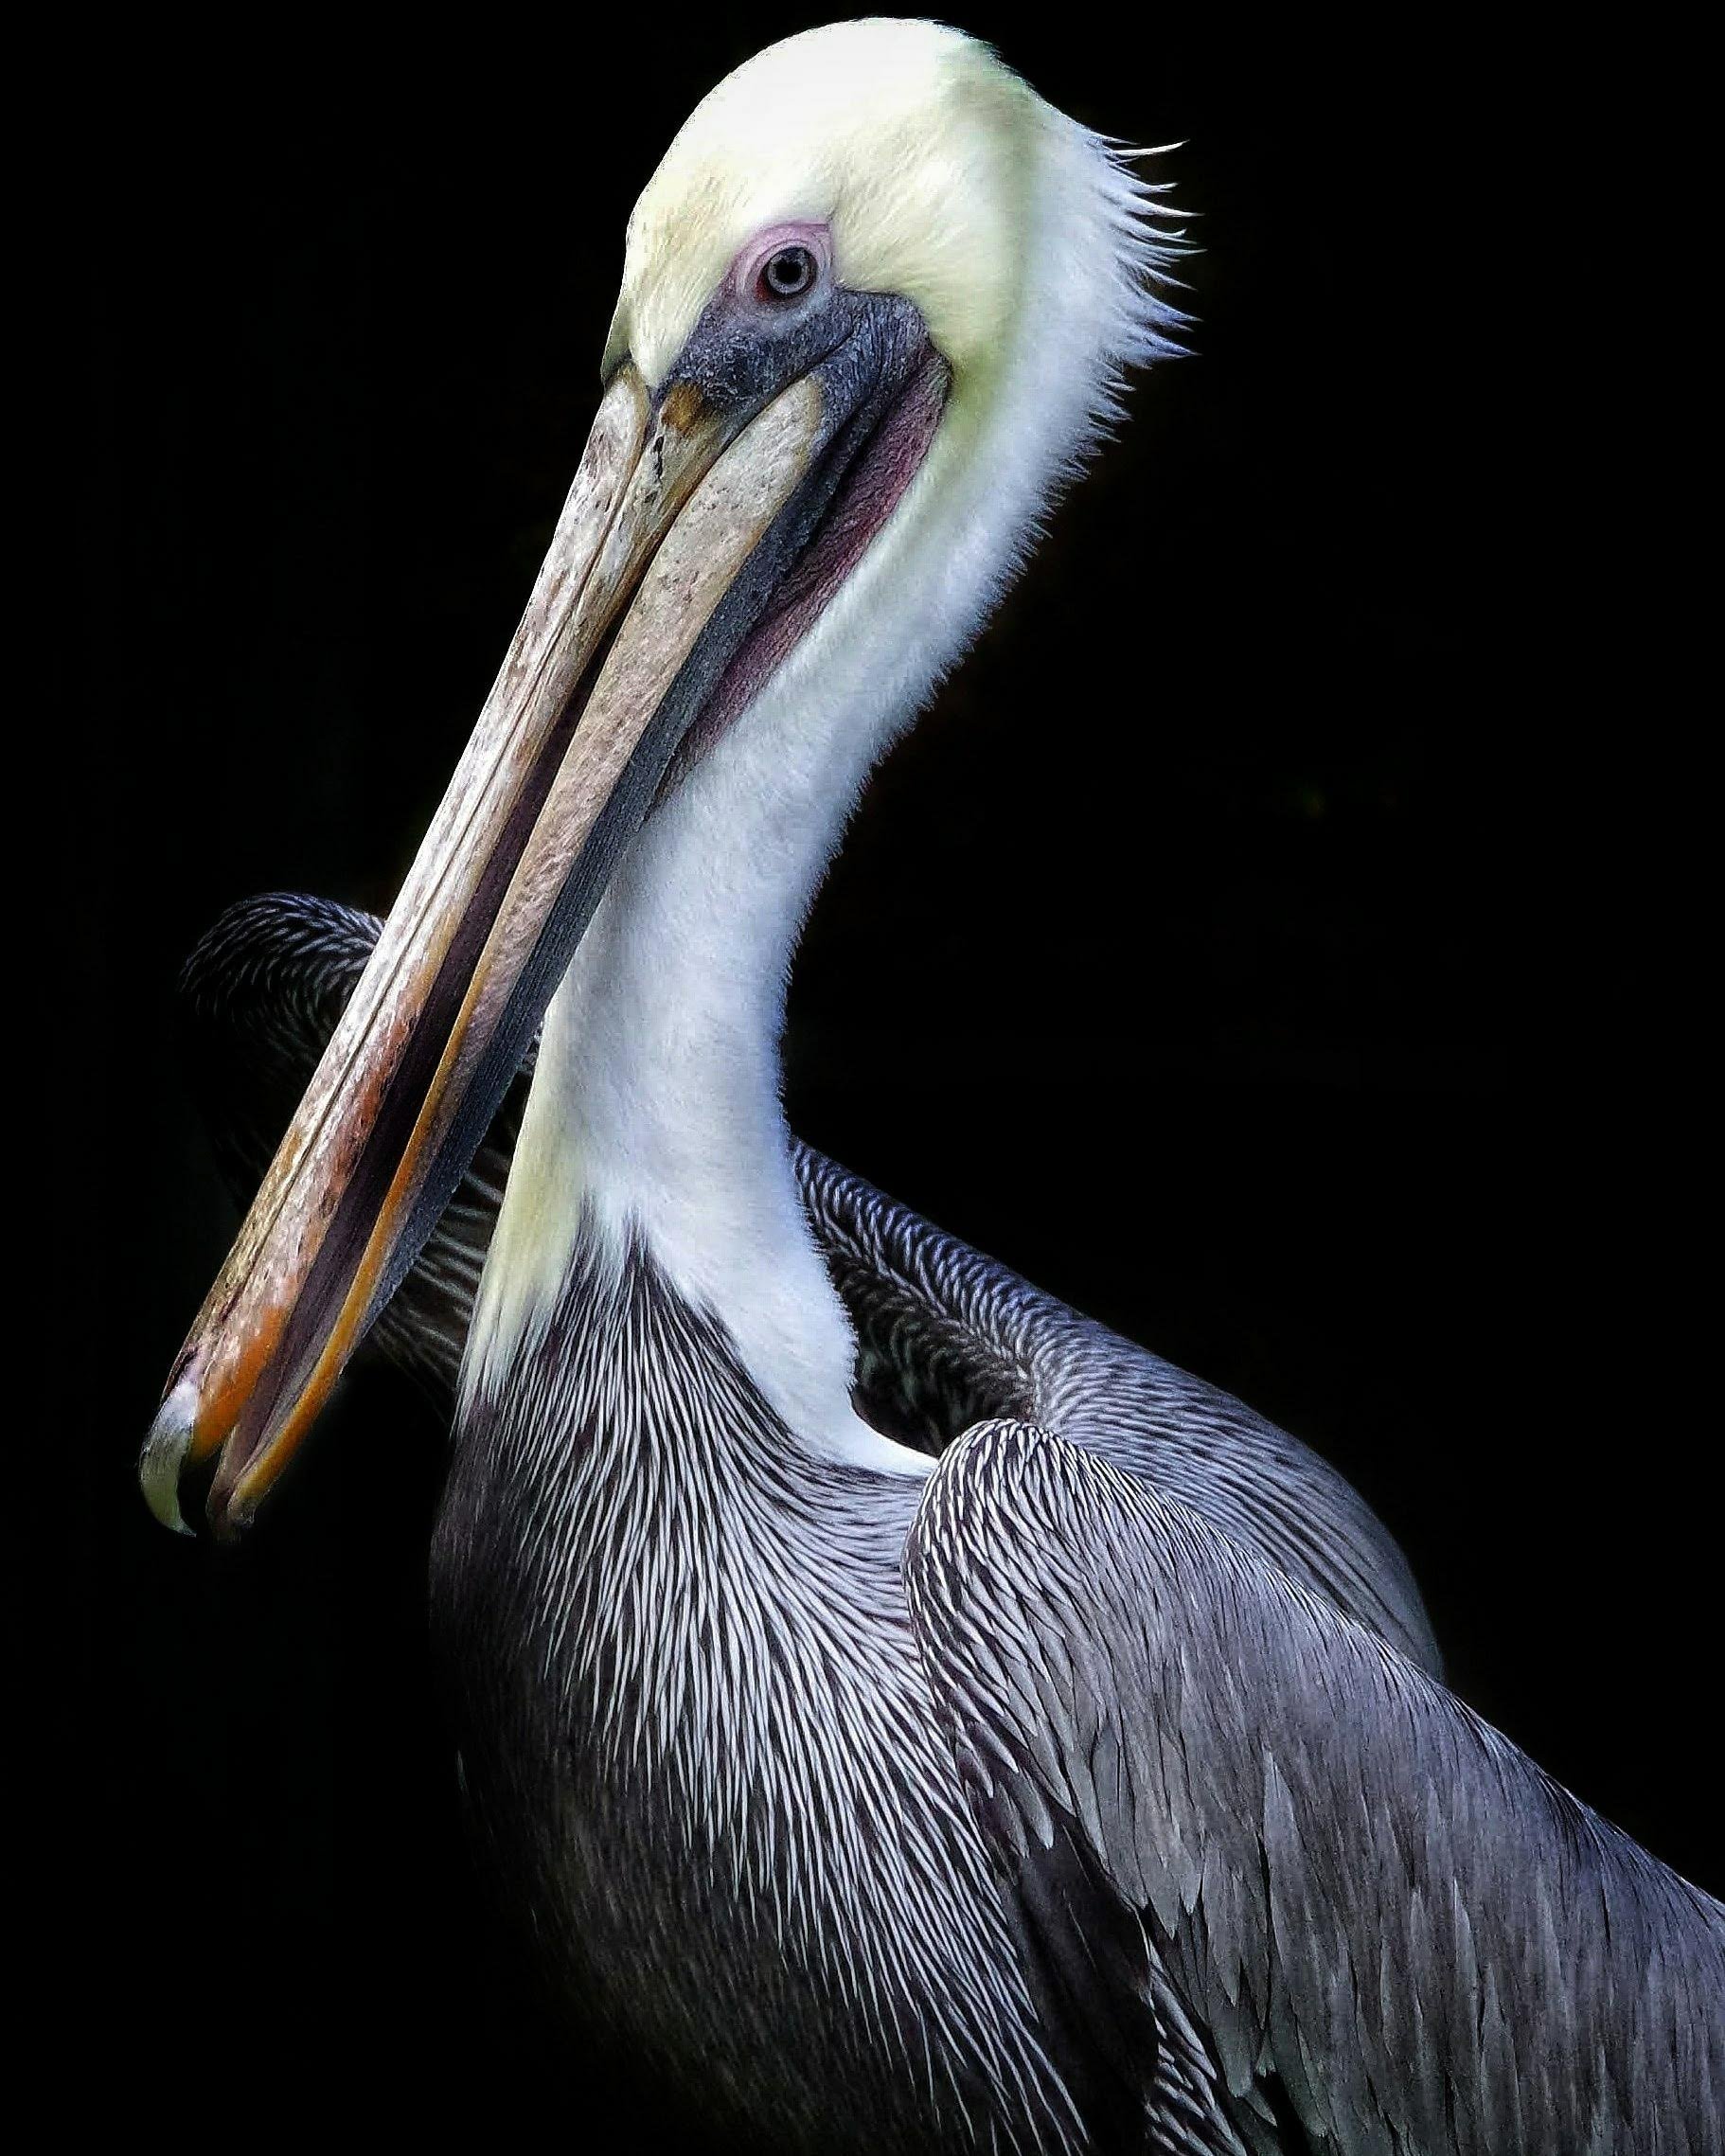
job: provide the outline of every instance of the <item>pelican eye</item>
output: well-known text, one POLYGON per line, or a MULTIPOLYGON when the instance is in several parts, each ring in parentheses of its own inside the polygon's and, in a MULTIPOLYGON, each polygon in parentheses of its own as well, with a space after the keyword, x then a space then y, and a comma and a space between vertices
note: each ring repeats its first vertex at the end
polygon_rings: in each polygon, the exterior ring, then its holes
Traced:
POLYGON ((796 244, 776 249, 762 264, 756 281, 757 296, 770 301, 788 301, 801 296, 812 288, 819 274, 819 266, 814 253, 807 246, 796 244))

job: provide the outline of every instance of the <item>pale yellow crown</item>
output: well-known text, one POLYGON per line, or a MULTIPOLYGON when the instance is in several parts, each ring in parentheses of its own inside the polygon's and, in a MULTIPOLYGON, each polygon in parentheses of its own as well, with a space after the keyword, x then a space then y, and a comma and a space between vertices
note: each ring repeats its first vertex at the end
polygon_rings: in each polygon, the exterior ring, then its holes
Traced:
POLYGON ((738 68, 705 98, 680 132, 638 202, 629 225, 624 277, 607 358, 630 354, 649 384, 663 380, 739 247, 767 226, 792 220, 830 223, 837 278, 854 290, 899 294, 918 306, 934 343, 961 380, 1004 347, 1020 291, 1037 132, 1048 108, 982 44, 938 24, 875 18, 812 29, 769 48, 738 68))

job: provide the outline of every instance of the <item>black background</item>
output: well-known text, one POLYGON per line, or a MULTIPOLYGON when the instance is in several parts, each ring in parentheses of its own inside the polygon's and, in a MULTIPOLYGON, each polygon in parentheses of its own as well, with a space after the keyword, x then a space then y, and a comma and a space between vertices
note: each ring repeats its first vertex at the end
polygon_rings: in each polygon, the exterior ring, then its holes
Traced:
MULTIPOLYGON (((1664 903, 1626 863, 1622 801, 1587 825, 1567 791, 1579 766, 1631 793, 1642 714, 1618 696, 1646 543, 1606 502, 1629 415, 1597 391, 1599 338, 1549 276, 1551 110, 1504 96, 1500 49, 1459 29, 1284 27, 975 9, 965 17, 1053 100, 1116 135, 1160 144, 1200 250, 1186 264, 1192 357, 1159 370, 977 652, 878 780, 813 918, 792 990, 788 1092, 798 1130, 938 1221, 1305 1435, 1353 1478, 1408 1548, 1462 1693, 1576 1791, 1694 1877, 1719 1883, 1690 1695, 1707 1669, 1678 1593, 1712 1561, 1687 1246, 1659 1209, 1685 1200, 1688 1132, 1659 1040, 1627 1017, 1640 930, 1664 903)), ((583 31, 476 17, 388 52, 322 31, 291 48, 105 45, 80 96, 84 180, 58 196, 79 347, 62 434, 79 703, 54 1013, 71 1050, 52 1072, 51 1364, 49 1546, 68 1596, 51 1626, 72 1855, 54 1878, 70 2018, 103 2049, 221 2117, 305 2095, 432 2126, 533 2090, 564 2102, 564 2138, 608 2144, 586 2069, 541 2069, 529 2012, 482 1926, 426 1671, 420 1609, 440 1441, 387 1372, 359 1370, 260 1528, 238 1554, 171 1541, 148 1523, 130 1473, 158 1384, 233 1229, 175 1066, 169 1013, 178 960, 230 899, 282 886, 385 908, 483 697, 580 448, 631 201, 685 110, 730 64, 809 18, 774 9, 682 19, 649 9, 583 31)))

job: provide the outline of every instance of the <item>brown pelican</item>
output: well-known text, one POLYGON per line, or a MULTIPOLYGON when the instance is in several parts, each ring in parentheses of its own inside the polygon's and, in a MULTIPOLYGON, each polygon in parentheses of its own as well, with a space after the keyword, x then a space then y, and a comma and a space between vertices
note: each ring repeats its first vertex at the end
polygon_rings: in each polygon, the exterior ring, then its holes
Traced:
MULTIPOLYGON (((975 632, 1055 491, 1114 414, 1121 372, 1156 355, 1167 330, 1155 201, 1113 150, 1047 107, 978 45, 931 25, 867 22, 791 39, 729 78, 687 122, 636 208, 595 431, 514 646, 386 927, 306 902, 264 903, 226 920, 194 963, 193 998, 241 1016, 284 1068, 334 1025, 282 1146, 175 1368, 142 1466, 150 1502, 175 1524, 182 1470, 207 1461, 218 1530, 247 1523, 371 1324, 454 1395, 454 1451, 433 1558, 433 1606, 473 1814, 565 1997, 756 2148, 1702 2150, 1721 2141, 1725 1913, 1587 1810, 1443 1689, 1419 1598, 1393 1543, 1339 1477, 1244 1408, 1090 1324, 791 1142, 779 1112, 776 1046, 785 969, 803 911, 865 771, 975 632), (489 1131, 543 1020, 519 1131, 489 1131)), ((978 1054, 977 1084, 1011 1084, 1010 1056, 978 1054)))

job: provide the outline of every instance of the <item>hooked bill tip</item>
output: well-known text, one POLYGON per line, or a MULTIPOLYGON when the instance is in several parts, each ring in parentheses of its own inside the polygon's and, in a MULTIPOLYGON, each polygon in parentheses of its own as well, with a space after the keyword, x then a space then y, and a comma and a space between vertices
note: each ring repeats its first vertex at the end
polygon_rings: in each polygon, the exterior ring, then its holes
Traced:
POLYGON ((153 1420, 139 1458, 138 1476, 142 1493, 155 1520, 174 1532, 189 1536, 195 1532, 184 1519, 179 1501, 180 1473, 192 1440, 196 1403, 196 1388, 184 1380, 166 1399, 153 1420))

